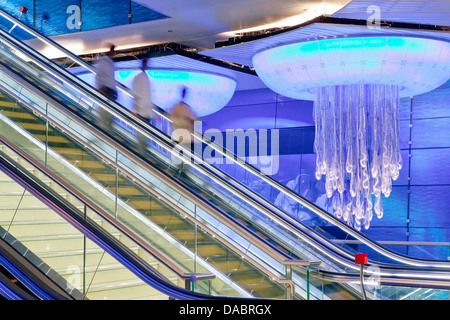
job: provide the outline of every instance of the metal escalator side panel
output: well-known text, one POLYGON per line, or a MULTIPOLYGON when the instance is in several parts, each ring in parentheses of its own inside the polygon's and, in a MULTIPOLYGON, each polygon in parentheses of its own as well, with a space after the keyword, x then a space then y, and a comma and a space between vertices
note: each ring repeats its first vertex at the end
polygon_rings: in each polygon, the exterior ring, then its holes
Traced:
MULTIPOLYGON (((63 143, 67 143, 67 139, 60 140, 56 140, 52 138, 53 139, 52 141, 48 140, 48 145, 54 149, 63 147, 64 146, 60 144, 63 143)), ((53 159, 50 155, 46 160, 48 165, 52 165, 50 164, 55 160, 51 160, 53 159)), ((42 141, 45 135, 43 134, 39 134, 41 135, 36 136, 40 142, 41 141, 42 141)), ((58 159, 54 164, 59 165, 62 159, 58 159)), ((111 189, 114 193, 114 189, 115 188, 112 184, 111 189)), ((98 175, 94 178, 101 178, 103 177, 98 175)), ((56 131, 52 128, 51 127, 52 133, 56 131)), ((43 125, 40 127, 44 128, 48 128, 43 125)), ((94 177, 94 174, 92 174, 91 177, 94 177)), ((49 137, 53 137, 54 135, 50 136, 49 137)), ((59 138, 60 134, 58 134, 59 138)), ((123 188, 126 189, 126 188, 127 187, 123 188)))
MULTIPOLYGON (((95 239, 100 243, 111 253, 122 262, 128 264, 128 266, 149 282, 158 287, 168 287, 163 289, 174 294, 175 297, 184 297, 207 298, 204 296, 188 292, 176 287, 172 287, 166 283, 161 281, 160 277, 153 278, 149 272, 148 267, 143 267, 142 262, 131 257, 128 251, 124 251, 128 254, 128 258, 123 256, 124 252, 123 252, 124 248, 118 251, 117 243, 112 240, 112 238, 107 239, 95 239)), ((67 207, 67 203, 56 204, 49 200, 43 199, 42 190, 38 191, 40 189, 38 184, 29 183, 27 186, 31 189, 30 191, 39 195, 46 204, 51 206, 54 210, 58 210, 62 214, 67 214, 71 207, 67 207)), ((82 218, 80 221, 80 217, 72 216, 71 218, 73 223, 78 227, 94 238, 99 236, 99 229, 93 225, 88 227, 82 223, 82 218)), ((22 174, 14 173, 18 179, 20 175, 22 180, 21 182, 25 184, 24 180, 23 171, 22 174)), ((2 169, 5 170, 6 163, 2 160, 2 169)), ((11 170, 9 173, 13 174, 11 170)))

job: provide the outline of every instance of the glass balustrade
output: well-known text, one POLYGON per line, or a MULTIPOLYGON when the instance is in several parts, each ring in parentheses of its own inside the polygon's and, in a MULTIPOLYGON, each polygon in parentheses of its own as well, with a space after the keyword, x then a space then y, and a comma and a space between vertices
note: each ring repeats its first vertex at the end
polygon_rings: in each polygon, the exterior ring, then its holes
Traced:
MULTIPOLYGON (((1 119, 1 134, 26 153, 107 212, 118 221, 127 225, 136 233, 191 272, 198 273, 220 273, 219 277, 213 281, 212 288, 218 287, 229 296, 233 291, 230 287, 234 287, 235 294, 241 294, 250 296, 259 294, 255 290, 250 288, 239 275, 245 273, 254 274, 253 278, 263 282, 268 286, 276 289, 268 295, 283 296, 284 286, 274 283, 271 278, 263 274, 234 251, 219 243, 217 239, 200 230, 195 220, 198 206, 153 176, 126 156, 71 120, 57 109, 24 87, 18 87, 10 82, 13 78, 4 78, 5 89, 15 93, 19 99, 35 106, 41 113, 41 118, 16 100, 4 95, 1 119), (161 197, 169 199, 175 205, 185 209, 185 217, 162 202, 161 197), (212 263, 216 260, 226 261, 220 265, 222 269, 216 269, 212 263), (54 124, 61 122, 65 124, 64 130, 54 124), (75 138, 67 132, 76 132, 75 138), (127 168, 126 172, 122 171, 120 167, 127 168), (235 268, 228 267, 235 264, 235 268)), ((245 241, 242 236, 234 242, 245 241)), ((261 296, 266 295, 265 291, 261 289, 261 296)), ((278 275, 282 276, 283 271, 279 270, 278 275)), ((251 286, 258 286, 255 282, 251 286)))
MULTIPOLYGON (((124 297, 131 299, 169 299, 166 295, 148 285, 121 264, 109 254, 84 235, 45 204, 1 171, 0 176, 1 199, 0 204, 1 219, 0 230, 1 238, 9 244, 76 299, 120 299, 124 297)), ((38 178, 51 187, 74 206, 85 214, 85 218, 93 221, 103 228, 107 229, 116 239, 126 245, 156 269, 169 281, 179 285, 182 280, 174 273, 140 248, 123 234, 75 198, 56 185, 50 179, 35 171, 38 178)), ((1 150, 14 156, 10 150, 6 150, 5 146, 1 146, 1 150)))
MULTIPOLYGON (((126 113, 116 112, 111 135, 100 136, 94 133, 52 105, 59 104, 76 113, 80 118, 94 125, 98 117, 97 113, 99 100, 78 87, 50 76, 51 72, 40 65, 40 69, 31 68, 29 63, 24 64, 22 59, 6 43, 1 54, 4 65, 21 70, 28 80, 39 88, 43 94, 36 97, 27 89, 23 82, 18 85, 15 76, 10 74, 10 69, 5 74, 3 83, 11 95, 24 100, 28 106, 39 105, 46 130, 45 135, 34 135, 45 147, 37 147, 31 143, 21 141, 17 143, 27 144, 29 152, 41 153, 43 163, 53 166, 64 172, 64 167, 58 167, 61 163, 60 156, 67 160, 68 156, 64 152, 75 148, 65 146, 66 141, 87 148, 79 156, 85 161, 91 161, 91 156, 103 165, 102 171, 91 170, 86 174, 98 183, 96 189, 89 189, 101 199, 100 203, 115 217, 119 219, 142 220, 129 213, 126 208, 128 204, 135 204, 138 210, 142 211, 143 202, 128 195, 130 180, 138 185, 138 192, 156 190, 152 195, 157 198, 162 197, 182 208, 187 217, 206 221, 233 241, 236 248, 245 248, 246 241, 207 215, 203 216, 205 210, 186 197, 180 195, 179 190, 161 180, 161 173, 166 173, 194 191, 253 231, 269 241, 283 253, 307 259, 322 259, 324 269, 335 271, 346 271, 349 265, 342 265, 331 256, 324 257, 321 249, 316 247, 307 237, 300 237, 297 232, 284 229, 283 219, 278 220, 253 203, 249 203, 248 199, 222 180, 209 172, 213 171, 232 183, 237 179, 267 202, 277 207, 276 203, 262 191, 268 187, 277 189, 276 185, 256 174, 256 179, 242 179, 231 170, 217 171, 207 164, 199 165, 189 165, 180 172, 170 136, 166 135, 147 133, 148 146, 145 151, 136 149, 137 133, 141 128, 127 118, 126 113), (119 142, 124 149, 112 147, 110 141, 119 142), (149 165, 156 167, 158 171, 147 170, 149 165), (51 96, 55 101, 41 98, 47 95, 51 96), (64 129, 56 124, 64 123, 64 129), (68 140, 66 130, 70 132, 68 140), (89 158, 84 154, 88 150, 89 158), (228 237, 229 232, 233 237, 228 237), (57 149, 57 155, 53 154, 57 149)), ((248 251, 261 263, 265 264, 273 272, 284 275, 285 271, 279 262, 275 264, 273 259, 261 258, 257 248, 249 246, 248 251)), ((79 188, 83 189, 84 178, 79 181, 79 188)), ((153 209, 151 205, 145 204, 145 209, 149 210, 153 209)), ((71 157, 72 165, 77 165, 76 159, 71 157)), ((305 211, 315 214, 313 210, 304 207, 305 211)), ((307 233, 310 229, 297 225, 307 233)), ((318 228, 323 234, 327 234, 326 230, 318 228)), ((317 230, 317 224, 309 225, 317 230)), ((163 126, 169 127, 167 123, 161 122, 163 126)))

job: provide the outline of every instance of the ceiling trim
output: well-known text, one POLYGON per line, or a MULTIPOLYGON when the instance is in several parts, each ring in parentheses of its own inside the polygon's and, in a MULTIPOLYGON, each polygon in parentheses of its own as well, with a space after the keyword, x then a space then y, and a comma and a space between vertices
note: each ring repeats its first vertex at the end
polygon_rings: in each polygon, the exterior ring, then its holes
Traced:
POLYGON ((439 40, 450 41, 450 26, 441 26, 417 24, 388 21, 383 21, 379 28, 367 28, 367 20, 327 17, 319 17, 311 21, 283 31, 272 34, 265 34, 248 37, 241 37, 229 40, 225 46, 224 43, 218 44, 217 48, 200 52, 201 54, 222 60, 231 62, 253 68, 252 59, 257 52, 276 46, 299 42, 322 39, 342 37, 371 36, 405 36, 431 38, 439 40))

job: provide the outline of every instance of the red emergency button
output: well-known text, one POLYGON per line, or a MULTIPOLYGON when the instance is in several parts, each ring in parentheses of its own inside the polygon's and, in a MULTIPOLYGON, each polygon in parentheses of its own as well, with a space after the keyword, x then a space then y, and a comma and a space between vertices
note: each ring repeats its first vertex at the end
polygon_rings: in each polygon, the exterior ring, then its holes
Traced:
POLYGON ((355 254, 355 264, 360 264, 360 265, 369 263, 368 262, 368 255, 365 253, 357 253, 359 254, 355 254))

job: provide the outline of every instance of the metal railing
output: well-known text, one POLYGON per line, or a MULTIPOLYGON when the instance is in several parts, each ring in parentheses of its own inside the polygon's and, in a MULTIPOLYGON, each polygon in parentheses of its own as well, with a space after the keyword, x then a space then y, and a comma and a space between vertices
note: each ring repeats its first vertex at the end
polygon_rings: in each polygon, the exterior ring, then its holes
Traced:
MULTIPOLYGON (((144 242, 119 221, 111 219, 109 215, 105 213, 102 209, 86 197, 78 192, 54 174, 50 172, 38 162, 31 158, 21 150, 17 148, 9 141, 4 137, 0 135, 0 141, 19 157, 24 160, 40 173, 51 179, 51 181, 64 189, 93 212, 112 225, 118 231, 146 252, 153 258, 177 275, 182 281, 186 283, 186 288, 190 290, 192 282, 210 280, 215 278, 215 274, 202 274, 186 272, 175 263, 146 242, 144 242)), ((24 173, 29 170, 17 164, 7 155, 2 151, 0 151, 0 157, 5 161, 9 163, 11 167, 16 165, 16 169, 24 173)), ((59 201, 64 201, 54 190, 55 187, 52 188, 47 186, 47 191, 51 191, 54 196, 59 198, 59 201)), ((37 179, 35 171, 33 174, 29 174, 28 178, 33 179, 37 179)), ((46 187, 45 183, 40 186, 46 187)))
MULTIPOLYGON (((349 253, 337 246, 331 241, 322 237, 317 235, 315 239, 309 238, 298 229, 299 222, 291 218, 285 213, 241 184, 237 184, 242 190, 232 186, 228 181, 236 182, 231 178, 225 175, 218 170, 213 168, 203 161, 201 161, 202 166, 206 167, 208 170, 195 165, 195 169, 207 175, 211 171, 221 178, 221 180, 214 176, 215 181, 236 194, 261 210, 269 217, 273 218, 282 225, 287 227, 289 231, 305 239, 309 239, 312 243, 315 241, 322 241, 327 243, 328 248, 322 250, 329 252, 336 252, 346 258, 340 261, 350 269, 356 269, 350 262, 352 257, 349 253), (258 200, 264 204, 258 203, 258 200)), ((419 259, 413 259, 393 252, 382 247, 341 222, 316 206, 310 203, 298 195, 267 176, 263 175, 257 170, 247 164, 240 161, 235 161, 240 165, 246 168, 249 172, 253 173, 285 194, 298 202, 328 221, 340 227, 351 235, 362 240, 365 244, 387 256, 403 263, 415 266, 449 268, 450 263, 442 261, 434 261, 419 259)), ((132 123, 135 128, 150 139, 158 142, 161 147, 170 148, 170 139, 159 134, 157 130, 136 119, 132 119, 129 114, 124 113, 119 110, 120 106, 110 101, 101 104, 101 100, 96 100, 102 107, 114 109, 109 111, 116 116, 122 117, 132 123), (158 135, 157 136, 151 135, 148 132, 158 135), (117 110, 117 114, 113 112, 117 110)), ((222 150, 220 146, 217 150, 228 157, 235 160, 236 156, 230 152, 222 150)), ((92 90, 86 90, 91 94, 92 90)), ((306 228, 303 229, 312 232, 306 228)))
MULTIPOLYGON (((180 185, 168 180, 166 176, 162 174, 150 165, 147 170, 198 206, 200 206, 216 219, 221 222, 228 228, 232 230, 240 230, 239 233, 248 241, 267 254, 274 260, 286 266, 286 269, 290 268, 290 264, 285 255, 281 255, 279 252, 268 247, 266 243, 224 216, 220 211, 184 190, 180 185)), ((196 217, 182 207, 178 206, 164 195, 145 183, 137 176, 133 172, 129 172, 128 168, 112 163, 118 167, 120 171, 125 173, 147 191, 168 205, 182 216, 199 225, 204 230, 211 234, 254 265, 260 270, 271 278, 280 283, 293 288, 294 286, 269 270, 230 241, 223 237, 213 229, 206 225, 201 223, 196 217)), ((86 144, 84 140, 80 140, 79 136, 70 130, 56 122, 39 109, 22 102, 36 114, 41 118, 47 122, 51 122, 53 126, 62 130, 74 140, 82 144, 94 154, 100 157, 105 155, 98 150, 86 144)), ((75 117, 57 102, 39 91, 34 91, 38 96, 45 101, 55 107, 62 113, 87 130, 92 131, 90 125, 75 117)), ((84 202, 88 203, 90 207, 96 208, 96 211, 102 212, 98 206, 70 185, 58 178, 58 176, 48 171, 46 174, 63 186, 71 193, 84 202)), ((5 137, 2 137, 3 142, 11 148, 15 148, 15 152, 42 171, 47 169, 40 164, 24 152, 14 147, 14 144, 5 137)), ((118 222, 114 218, 107 214, 101 214, 102 218, 106 219, 128 235, 133 235, 132 231, 118 222)), ((170 267, 182 278, 186 281, 190 279, 200 279, 201 277, 176 270, 175 265, 171 264, 170 267)), ((141 246, 153 254, 162 258, 161 255, 154 251, 144 242, 139 237, 133 236, 132 239, 141 246)), ((95 132, 96 136, 103 140, 104 142, 114 144, 114 142, 107 136, 100 132, 95 132)), ((10 73, 9 76, 22 85, 26 86, 26 83, 10 73)), ((16 95, 5 87, 1 86, 4 91, 12 96, 16 95)), ((128 154, 128 151, 121 146, 116 146, 120 151, 128 154)), ((293 263, 298 265, 298 261, 295 259, 293 263)), ((208 274, 203 277, 208 278, 212 276, 208 274)), ((188 282, 185 287, 192 286, 188 282)), ((308 264, 307 260, 301 263, 308 264)), ((137 161, 140 159, 133 159, 137 161)))

